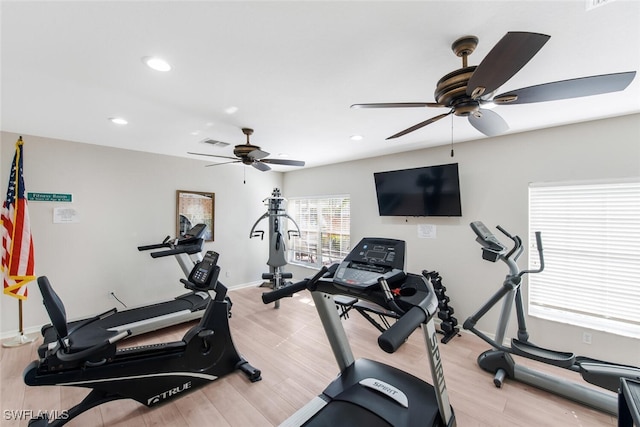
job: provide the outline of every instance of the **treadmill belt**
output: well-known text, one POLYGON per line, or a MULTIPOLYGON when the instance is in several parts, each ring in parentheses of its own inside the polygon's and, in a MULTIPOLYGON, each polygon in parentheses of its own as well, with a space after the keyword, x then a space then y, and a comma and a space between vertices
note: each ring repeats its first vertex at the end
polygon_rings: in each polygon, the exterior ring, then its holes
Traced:
POLYGON ((337 401, 333 401, 328 404, 304 425, 306 427, 334 427, 347 426, 351 427, 355 426, 378 427, 394 427, 384 420, 371 412, 359 406, 347 402, 337 401))
MULTIPOLYGON (((107 329, 118 327, 183 311, 194 311, 194 309, 203 303, 204 299, 200 296, 196 294, 186 294, 171 300, 146 306, 124 310, 92 323, 87 326, 85 333, 90 333, 91 327, 97 327, 107 329)), ((55 342, 57 338, 54 328, 49 325, 43 328, 44 343, 55 342)), ((83 320, 68 323, 69 330, 73 329, 75 325, 82 323, 83 320)))

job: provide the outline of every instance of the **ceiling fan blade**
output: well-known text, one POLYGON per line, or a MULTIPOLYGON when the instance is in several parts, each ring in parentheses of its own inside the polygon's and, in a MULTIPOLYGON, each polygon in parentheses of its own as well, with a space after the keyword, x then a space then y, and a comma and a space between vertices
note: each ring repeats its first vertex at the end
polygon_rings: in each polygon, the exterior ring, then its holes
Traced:
POLYGON ((512 77, 533 58, 548 40, 550 36, 542 34, 525 32, 508 32, 492 49, 477 67, 467 84, 467 95, 477 98, 498 88, 512 77))
POLYGON ((518 89, 501 94, 492 99, 495 104, 520 104, 560 100, 602 94, 624 90, 635 78, 636 71, 599 75, 553 82, 518 89))
POLYGON ((437 103, 421 102, 402 102, 398 103, 376 103, 354 104, 350 106, 355 109, 361 108, 395 108, 418 107, 445 107, 445 105, 437 103))
POLYGON ((306 162, 297 160, 279 159, 264 159, 260 162, 265 163, 282 165, 295 166, 304 166, 306 162))
POLYGON ((265 157, 269 156, 270 153, 263 151, 259 149, 255 149, 247 154, 247 155, 250 159, 257 160, 262 159, 265 157))
POLYGON ((235 160, 237 160, 237 158, 235 157, 222 156, 218 155, 208 154, 202 153, 188 152, 188 154, 204 156, 220 158, 235 160))
POLYGON ((507 131, 509 127, 504 119, 499 114, 487 109, 479 109, 480 115, 478 117, 473 114, 468 115, 468 119, 471 125, 486 136, 494 136, 499 135, 507 131))
POLYGON ((209 167, 228 164, 234 163, 238 163, 242 161, 240 160, 236 160, 234 161, 224 162, 220 163, 216 163, 205 165, 205 167, 209 167))
POLYGON ((447 113, 436 116, 415 125, 385 139, 388 140, 393 139, 402 136, 419 129, 430 124, 447 116, 451 114, 454 110, 452 109, 447 113))
POLYGON ((271 170, 271 168, 266 164, 261 161, 255 160, 252 164, 253 167, 263 172, 271 170))

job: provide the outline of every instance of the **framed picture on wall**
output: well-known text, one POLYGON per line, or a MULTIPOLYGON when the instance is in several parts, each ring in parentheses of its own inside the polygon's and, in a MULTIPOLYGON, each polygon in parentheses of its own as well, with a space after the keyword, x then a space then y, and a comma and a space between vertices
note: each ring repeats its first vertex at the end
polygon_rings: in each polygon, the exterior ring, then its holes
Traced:
POLYGON ((177 190, 176 195, 176 225, 177 235, 182 235, 196 225, 202 223, 207 225, 207 230, 205 236, 205 241, 214 241, 215 211, 215 193, 202 192, 196 191, 177 190))

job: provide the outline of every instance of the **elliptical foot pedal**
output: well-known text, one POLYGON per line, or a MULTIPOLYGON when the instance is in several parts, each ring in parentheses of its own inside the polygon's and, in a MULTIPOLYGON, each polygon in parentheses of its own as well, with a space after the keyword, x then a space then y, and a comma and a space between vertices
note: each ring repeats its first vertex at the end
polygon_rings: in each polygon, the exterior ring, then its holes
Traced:
POLYGON ((574 366, 576 357, 574 353, 566 352, 560 352, 543 348, 517 339, 512 339, 511 346, 513 353, 527 358, 556 366, 566 368, 574 366))

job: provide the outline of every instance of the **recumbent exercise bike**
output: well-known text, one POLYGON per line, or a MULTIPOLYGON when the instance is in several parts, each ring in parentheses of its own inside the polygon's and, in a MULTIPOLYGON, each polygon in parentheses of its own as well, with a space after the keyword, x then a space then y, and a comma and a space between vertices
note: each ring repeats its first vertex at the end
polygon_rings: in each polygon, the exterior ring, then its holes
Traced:
POLYGON ((44 299, 44 304, 57 334, 57 341, 42 345, 38 351, 40 358, 27 366, 23 374, 24 382, 30 386, 60 385, 91 388, 91 392, 80 403, 52 421, 45 416, 30 421, 31 426, 61 426, 82 413, 96 406, 114 400, 131 398, 149 407, 181 396, 189 391, 207 384, 239 368, 253 382, 261 380, 261 372, 249 364, 237 351, 233 343, 228 324, 230 302, 225 298, 227 289, 217 281, 220 269, 217 265, 218 253, 209 250, 201 261, 193 268, 187 280, 181 279, 189 288, 213 290, 215 295, 209 304, 199 324, 188 331, 181 341, 154 344, 118 349, 116 343, 130 335, 129 331, 120 332, 91 327, 91 322, 85 323, 74 329, 68 329, 64 305, 45 276, 39 277, 37 281, 44 299))

